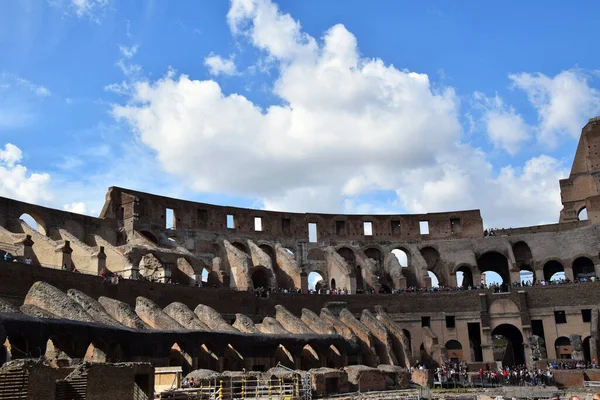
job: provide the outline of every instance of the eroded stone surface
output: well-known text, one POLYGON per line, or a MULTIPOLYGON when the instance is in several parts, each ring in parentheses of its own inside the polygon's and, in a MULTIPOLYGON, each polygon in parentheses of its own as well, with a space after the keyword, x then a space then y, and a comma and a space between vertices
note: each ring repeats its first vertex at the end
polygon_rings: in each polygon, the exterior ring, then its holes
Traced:
POLYGON ((136 299, 136 303, 135 312, 144 322, 154 329, 167 330, 184 330, 185 328, 180 324, 168 315, 153 302, 145 297, 139 296, 136 299))
POLYGON ((239 332, 239 331, 226 322, 218 312, 211 307, 201 304, 200 304, 195 308, 194 312, 199 319, 211 329, 218 331, 235 332, 239 332))
POLYGON ((257 324, 255 325, 258 330, 263 333, 270 334, 287 334, 291 333, 284 329, 282 325, 275 319, 271 317, 265 317, 261 324, 257 324))
POLYGON ((0 313, 20 313, 19 309, 15 306, 2 299, 0 299, 0 313))
POLYGON ((74 320, 85 322, 96 322, 76 301, 72 299, 63 292, 51 285, 45 282, 38 281, 33 284, 25 297, 24 304, 28 305, 32 305, 49 312, 59 317, 74 320))
POLYGON ((250 333, 261 333, 259 329, 258 329, 250 318, 243 314, 237 313, 235 322, 232 326, 241 332, 250 333))
POLYGON ((284 307, 280 305, 275 305, 276 315, 276 320, 282 325, 284 329, 291 333, 300 334, 315 334, 302 320, 295 316, 291 313, 284 307))
POLYGON ((335 334, 337 333, 335 329, 331 324, 324 321, 316 314, 308 309, 304 308, 302 312, 301 320, 314 332, 320 334, 335 334))
POLYGON ((140 317, 133 311, 132 307, 125 303, 118 300, 102 296, 97 300, 104 308, 106 312, 116 320, 125 326, 135 329, 150 329, 150 326, 140 319, 140 317))
POLYGON ((187 329, 194 330, 201 330, 206 331, 211 329, 208 326, 199 320, 198 318, 184 303, 174 302, 165 307, 163 311, 169 316, 180 324, 187 329))
POLYGON ((24 314, 35 317, 42 318, 51 318, 55 319, 59 318, 59 317, 49 312, 34 305, 30 304, 25 304, 20 307, 20 311, 24 314))
POLYGON ((99 302, 80 291, 75 289, 68 289, 67 294, 70 298, 74 300, 97 322, 106 324, 110 325, 123 326, 119 322, 110 316, 99 302))

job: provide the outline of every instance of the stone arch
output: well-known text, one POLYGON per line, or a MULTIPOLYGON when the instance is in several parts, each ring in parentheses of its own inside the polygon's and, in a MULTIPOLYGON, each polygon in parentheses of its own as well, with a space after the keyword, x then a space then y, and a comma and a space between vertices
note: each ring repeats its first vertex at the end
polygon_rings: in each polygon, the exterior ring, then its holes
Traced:
POLYGON ((410 251, 402 247, 396 247, 391 250, 391 252, 398 260, 398 261, 402 267, 409 267, 411 264, 411 255, 410 251))
POLYGON ((276 251, 272 246, 265 244, 260 244, 259 248, 268 255, 272 262, 273 270, 277 284, 277 287, 285 289, 291 289, 295 287, 295 284, 293 278, 281 268, 277 262, 276 251))
POLYGON ((84 357, 84 361, 89 362, 108 362, 107 358, 108 346, 101 340, 93 340, 89 345, 87 349, 84 357))
POLYGON ((276 364, 280 364, 288 368, 294 369, 295 366, 294 359, 290 351, 284 346, 280 344, 277 348, 274 356, 276 364))
POLYGON ((336 283, 335 278, 332 278, 330 284, 330 288, 331 290, 335 290, 336 288, 336 283))
POLYGON ((562 264, 558 261, 556 260, 549 260, 544 264, 543 268, 544 280, 547 281, 551 281, 553 277, 557 274, 562 273, 563 278, 564 276, 564 268, 562 264))
POLYGON ((378 266, 384 265, 383 264, 383 254, 379 248, 375 247, 369 247, 364 250, 364 253, 367 257, 368 258, 373 260, 377 262, 378 266))
POLYGON ((198 368, 209 369, 214 371, 218 371, 218 366, 219 358, 206 344, 202 344, 198 349, 198 368))
POLYGON ((436 248, 429 246, 421 248, 420 252, 425 261, 427 265, 427 269, 430 271, 437 269, 440 258, 440 254, 436 248))
POLYGON ((309 251, 307 255, 307 259, 311 261, 325 261, 325 253, 320 249, 318 248, 314 248, 310 250, 309 251))
POLYGON ((565 336, 561 336, 556 339, 554 345, 556 353, 556 358, 561 359, 572 359, 572 347, 571 340, 565 336))
POLYGON ((446 354, 447 358, 452 362, 456 362, 463 361, 462 344, 457 340, 450 340, 445 343, 446 354))
POLYGON ((45 236, 47 235, 47 226, 45 222, 38 214, 32 213, 24 213, 18 218, 22 221, 26 223, 33 229, 37 231, 41 234, 45 236))
POLYGON ((43 353, 41 349, 38 349, 38 353, 35 355, 31 354, 29 348, 29 343, 25 337, 20 333, 16 332, 14 333, 8 334, 4 344, 11 355, 13 359, 29 358, 40 357, 43 353))
POLYGON ((225 348, 224 355, 224 370, 231 371, 238 371, 244 369, 244 357, 230 344, 225 348))
POLYGON ((150 231, 147 230, 139 231, 139 233, 145 238, 151 242, 155 244, 158 244, 158 240, 155 234, 150 231))
POLYGON ((591 355, 591 351, 590 344, 591 336, 587 336, 582 342, 583 352, 584 356, 584 360, 589 363, 592 359, 591 355))
POLYGON ((477 266, 480 272, 483 273, 490 271, 497 273, 501 278, 503 284, 510 285, 511 280, 510 279, 509 264, 506 256, 498 252, 494 251, 490 251, 480 255, 477 259, 477 266))
POLYGON ((469 286, 473 287, 476 286, 473 278, 473 274, 472 267, 465 264, 463 264, 456 267, 454 271, 456 278, 457 286, 459 287, 468 288, 469 286), (462 279, 459 285, 459 277, 463 278, 462 279))
POLYGON ((429 285, 433 288, 438 288, 440 285, 440 280, 438 276, 434 271, 430 271, 428 270, 427 272, 428 276, 430 279, 431 285, 429 285))
POLYGON ((408 347, 411 354, 412 354, 412 339, 410 331, 406 329, 402 329, 402 331, 404 334, 406 338, 408 343, 408 347))
POLYGON ((254 290, 260 287, 266 288, 264 289, 272 288, 272 284, 274 279, 272 271, 263 266, 258 265, 254 267, 250 270, 250 276, 254 290))
POLYGON ((313 347, 307 344, 301 351, 300 359, 300 363, 301 369, 307 371, 311 369, 320 367, 320 361, 319 357, 317 353, 313 348, 313 347))
POLYGON ((54 337, 52 337, 47 340, 44 356, 45 360, 53 367, 66 367, 70 366, 72 361, 71 357, 67 354, 65 346, 60 345, 61 341, 54 337))
POLYGON ((348 247, 342 247, 338 249, 337 250, 338 254, 343 257, 345 261, 352 269, 355 267, 356 263, 356 256, 353 250, 348 247))
POLYGON ((588 220, 588 216, 587 209, 584 205, 584 207, 580 208, 578 212, 577 213, 577 220, 579 221, 583 221, 588 220))
POLYGON ((331 344, 327 349, 326 366, 330 368, 340 368, 344 367, 344 363, 343 356, 339 349, 335 345, 331 344))
POLYGON ((523 336, 520 329, 511 324, 502 324, 495 327, 492 331, 492 337, 501 336, 507 340, 507 345, 502 360, 503 366, 525 365, 525 355, 523 343, 523 336))
POLYGON ((512 248, 516 263, 520 270, 524 270, 533 271, 533 258, 531 250, 525 241, 520 241, 513 244, 512 248))
POLYGON ((309 290, 314 290, 318 293, 320 288, 321 289, 327 286, 326 280, 321 273, 316 271, 313 271, 308 274, 308 284, 309 290))
POLYGON ((247 255, 250 255, 250 253, 249 249, 247 245, 241 242, 235 241, 237 242, 232 242, 232 245, 247 255))
POLYGON ((591 278, 589 277, 595 276, 595 269, 593 261, 587 257, 579 257, 573 261, 573 274, 574 278, 579 280, 586 279, 591 278))
POLYGON ((169 354, 169 366, 181 366, 182 368, 183 375, 187 375, 192 369, 192 360, 190 356, 186 352, 182 350, 178 343, 174 343, 170 349, 169 354))

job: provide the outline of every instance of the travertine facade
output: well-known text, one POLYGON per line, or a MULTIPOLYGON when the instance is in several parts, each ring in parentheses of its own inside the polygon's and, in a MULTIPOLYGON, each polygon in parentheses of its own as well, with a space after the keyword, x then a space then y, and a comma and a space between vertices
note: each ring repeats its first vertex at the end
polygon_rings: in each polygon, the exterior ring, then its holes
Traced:
MULTIPOLYGON (((360 295, 364 292, 387 293, 408 288, 431 288, 431 272, 443 287, 456 287, 460 273, 463 287, 479 285, 483 272, 496 271, 507 286, 520 281, 520 271, 532 271, 536 280, 547 280, 560 271, 571 281, 600 275, 600 182, 600 160, 595 149, 600 143, 600 119, 594 118, 583 129, 570 177, 560 181, 563 207, 558 224, 501 230, 486 238, 479 210, 413 215, 341 215, 274 212, 204 204, 111 187, 99 219, 0 198, 0 249, 32 264, 5 265, 0 270, 0 284, 0 296, 13 304, 0 306, 0 327, 11 332, 22 326, 37 326, 40 317, 63 324, 58 318, 79 321, 64 328, 78 330, 87 324, 102 324, 109 336, 117 338, 111 345, 97 343, 73 344, 47 333, 41 346, 70 359, 84 358, 89 345, 94 356, 120 354, 128 341, 154 335, 165 340, 166 360, 138 346, 129 347, 131 360, 146 357, 157 363, 175 362, 216 370, 232 367, 267 368, 281 362, 305 369, 361 363, 374 368, 381 364, 405 366, 418 360, 434 364, 453 358, 477 363, 494 361, 492 335, 503 335, 511 341, 515 352, 502 360, 506 363, 533 363, 542 358, 568 357, 590 360, 598 357, 598 304, 595 283, 535 288, 513 288, 507 293, 472 290, 444 293, 360 295), (308 294, 308 277, 312 272, 320 274, 319 288, 343 290, 346 296, 308 294), (131 279, 114 284, 105 282, 97 276, 104 269, 131 279), (214 349, 201 339, 216 332, 223 334, 224 345, 214 349), (259 288, 290 292, 257 299, 252 292, 259 288), (38 223, 35 229, 21 219, 26 213, 38 223), (406 266, 392 253, 399 249, 407 256, 406 266), (248 343, 257 351, 246 357, 243 343, 248 343), (585 207, 590 220, 578 221, 578 214, 585 207), (266 359, 259 354, 268 347, 266 359), (180 285, 163 285, 172 280, 180 285), (75 267, 81 274, 68 272, 75 267)), ((2 352, 23 357, 28 339, 9 337, 2 352)))

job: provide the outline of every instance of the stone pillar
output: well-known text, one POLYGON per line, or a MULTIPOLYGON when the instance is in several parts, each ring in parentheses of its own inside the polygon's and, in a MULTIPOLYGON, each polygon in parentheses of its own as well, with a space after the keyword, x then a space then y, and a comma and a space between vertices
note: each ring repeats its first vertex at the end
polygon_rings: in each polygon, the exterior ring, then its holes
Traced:
POLYGON ((300 286, 299 288, 301 289, 302 293, 308 293, 308 275, 306 272, 302 271, 300 274, 300 286))
POLYGON ((472 271, 473 283, 474 286, 477 286, 481 284, 481 280, 482 278, 481 273, 478 268, 474 268, 472 271))
POLYGON ((224 370, 224 364, 225 360, 224 356, 220 356, 218 357, 217 366, 218 372, 223 372, 224 370))
POLYGON ((449 277, 448 286, 452 287, 456 287, 458 286, 457 281, 456 273, 451 273, 449 277))
POLYGON ((573 270, 571 266, 566 266, 568 267, 564 267, 565 278, 571 281, 574 281, 574 277, 573 270))
POLYGON ((540 281, 544 280, 544 273, 543 269, 536 269, 535 272, 534 279, 538 281, 540 281))
POLYGON ((494 363, 493 343, 491 335, 491 327, 483 327, 482 330, 482 338, 481 336, 482 341, 481 345, 483 358, 483 362, 490 363, 494 363))
POLYGON ((509 272, 510 278, 510 282, 507 282, 508 285, 510 285, 515 282, 521 282, 520 273, 520 271, 515 271, 511 268, 509 272))
POLYGON ((570 340, 571 344, 572 351, 571 356, 573 360, 582 361, 585 359, 583 349, 583 344, 581 335, 573 334, 568 336, 570 340))
POLYGON ((96 259, 97 261, 97 269, 96 273, 98 276, 101 270, 106 268, 106 258, 107 258, 104 252, 104 247, 100 246, 99 252, 91 257, 96 259))
POLYGON ((58 268, 60 269, 64 267, 66 265, 67 270, 71 271, 72 265, 72 260, 71 256, 72 254, 72 250, 70 247, 70 243, 69 241, 65 241, 63 246, 57 249, 56 251, 61 253, 60 256, 60 262, 58 268))
POLYGON ((34 243, 31 237, 31 235, 26 235, 26 237, 21 243, 23 246, 23 256, 24 258, 28 258, 37 263, 39 263, 35 254, 32 247, 34 243))

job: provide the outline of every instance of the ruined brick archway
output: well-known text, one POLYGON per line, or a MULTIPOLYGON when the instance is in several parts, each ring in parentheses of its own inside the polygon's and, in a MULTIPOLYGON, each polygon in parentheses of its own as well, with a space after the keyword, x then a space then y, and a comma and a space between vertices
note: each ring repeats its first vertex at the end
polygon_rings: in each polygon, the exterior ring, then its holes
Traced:
POLYGON ((511 324, 502 324, 497 326, 493 329, 491 334, 493 338, 497 336, 505 338, 507 343, 506 348, 501 360, 504 366, 526 365, 525 358, 524 345, 522 332, 518 328, 511 324))
POLYGON ((551 281, 553 277, 557 274, 562 273, 564 277, 564 268, 562 264, 558 261, 556 260, 550 260, 545 263, 543 267, 544 280, 547 281, 551 281))
POLYGON ((272 284, 273 276, 272 272, 266 268, 262 266, 255 266, 250 272, 251 281, 254 289, 260 288, 261 287, 266 289, 268 288, 272 288, 272 284))
POLYGON ((468 265, 460 265, 455 271, 457 287, 467 288, 476 286, 474 284, 473 273, 472 268, 468 265), (462 281, 458 284, 459 272, 462 276, 462 281))
POLYGON ((29 212, 27 213, 23 213, 18 219, 26 223, 29 227, 43 235, 47 235, 47 228, 46 224, 42 218, 38 215, 34 213, 29 212))
POLYGON ((573 274, 574 278, 579 280, 588 279, 593 276, 595 276, 595 269, 593 261, 587 257, 580 257, 575 259, 573 263, 573 274))
POLYGON ((503 284, 510 285, 511 281, 508 261, 505 255, 495 251, 490 251, 483 254, 477 258, 477 265, 480 272, 483 273, 489 271, 497 273, 501 278, 503 284))

